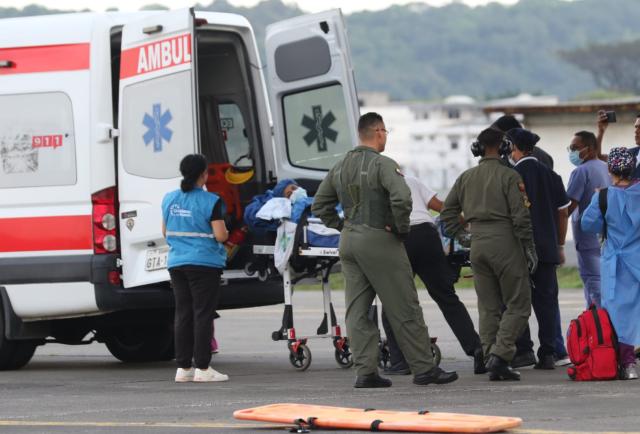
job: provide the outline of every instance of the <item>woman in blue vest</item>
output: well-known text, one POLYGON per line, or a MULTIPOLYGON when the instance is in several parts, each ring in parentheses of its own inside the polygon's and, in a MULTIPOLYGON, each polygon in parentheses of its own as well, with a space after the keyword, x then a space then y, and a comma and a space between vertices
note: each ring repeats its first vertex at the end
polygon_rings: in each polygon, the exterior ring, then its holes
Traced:
POLYGON ((163 221, 163 233, 170 247, 168 259, 168 266, 175 297, 175 352, 178 366, 175 382, 204 382, 227 381, 229 376, 220 373, 209 366, 211 359, 210 343, 212 336, 212 322, 219 297, 220 277, 226 262, 226 252, 223 244, 229 236, 223 219, 224 213, 224 202, 215 194, 206 192, 203 188, 207 180, 208 166, 205 157, 199 153, 185 156, 180 164, 180 171, 183 177, 180 188, 165 195, 162 203, 163 221))
POLYGON ((640 269, 640 182, 631 178, 636 167, 636 157, 631 151, 621 147, 612 149, 609 154, 608 167, 614 184, 608 188, 605 210, 600 208, 600 193, 594 194, 589 205, 583 214, 581 224, 584 231, 605 233, 606 237, 602 251, 601 266, 601 299, 602 307, 606 308, 619 338, 619 351, 620 361, 624 368, 624 379, 638 379, 634 346, 640 346, 640 269))

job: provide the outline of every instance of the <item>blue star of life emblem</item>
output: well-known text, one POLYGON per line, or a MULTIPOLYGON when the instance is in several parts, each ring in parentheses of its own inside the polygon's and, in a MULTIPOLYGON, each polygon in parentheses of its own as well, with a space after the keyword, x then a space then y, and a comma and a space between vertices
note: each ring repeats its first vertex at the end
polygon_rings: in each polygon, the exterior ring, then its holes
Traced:
POLYGON ((147 127, 147 131, 144 135, 143 138, 145 145, 149 145, 153 140, 153 152, 162 152, 162 141, 170 142, 172 137, 173 131, 167 127, 167 126, 172 119, 171 111, 167 109, 163 114, 160 103, 152 105, 152 115, 145 113, 143 120, 143 125, 147 127))

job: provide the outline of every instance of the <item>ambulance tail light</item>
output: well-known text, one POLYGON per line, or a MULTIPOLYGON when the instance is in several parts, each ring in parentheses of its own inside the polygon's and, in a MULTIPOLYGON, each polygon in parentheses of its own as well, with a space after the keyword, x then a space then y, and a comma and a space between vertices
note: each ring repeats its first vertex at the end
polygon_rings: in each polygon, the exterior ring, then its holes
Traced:
POLYGON ((99 254, 114 253, 118 251, 117 232, 117 228, 116 191, 116 187, 111 187, 97 192, 92 195, 92 203, 93 209, 92 213, 93 219, 93 237, 94 253, 99 254))

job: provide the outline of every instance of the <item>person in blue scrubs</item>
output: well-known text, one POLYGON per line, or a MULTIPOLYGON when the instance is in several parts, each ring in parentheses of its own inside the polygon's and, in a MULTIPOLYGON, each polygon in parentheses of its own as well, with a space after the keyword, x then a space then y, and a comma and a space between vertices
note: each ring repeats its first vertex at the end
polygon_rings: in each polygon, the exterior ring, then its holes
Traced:
POLYGON ((619 339, 619 359, 624 368, 624 379, 637 379, 638 375, 633 347, 640 345, 640 271, 640 181, 632 179, 636 166, 636 158, 632 151, 625 148, 614 148, 609 152, 608 167, 614 184, 607 189, 607 204, 604 217, 600 205, 600 193, 595 193, 582 217, 582 229, 587 232, 606 234, 601 264, 602 285, 601 304, 608 312, 619 339), (606 224, 606 232, 602 231, 606 224))
POLYGON ((223 244, 228 238, 228 232, 223 218, 225 213, 224 204, 220 197, 203 189, 208 177, 208 165, 205 157, 200 154, 192 154, 184 157, 180 164, 180 171, 183 177, 179 189, 166 194, 162 202, 163 224, 163 233, 170 248, 168 256, 168 267, 175 298, 175 353, 178 366, 175 378, 175 382, 204 382, 227 381, 228 377, 209 366, 211 359, 210 343, 212 336, 212 324, 219 297, 221 273, 226 264, 226 251, 223 244))
POLYGON ((587 307, 594 304, 600 308, 600 244, 597 234, 585 232, 581 229, 580 220, 595 191, 609 186, 611 181, 607 169, 607 164, 597 158, 597 140, 593 133, 585 131, 579 131, 574 136, 568 149, 570 162, 577 166, 571 173, 567 189, 567 193, 572 202, 569 208, 569 213, 572 217, 573 236, 577 253, 579 270, 584 286, 585 303, 587 307))

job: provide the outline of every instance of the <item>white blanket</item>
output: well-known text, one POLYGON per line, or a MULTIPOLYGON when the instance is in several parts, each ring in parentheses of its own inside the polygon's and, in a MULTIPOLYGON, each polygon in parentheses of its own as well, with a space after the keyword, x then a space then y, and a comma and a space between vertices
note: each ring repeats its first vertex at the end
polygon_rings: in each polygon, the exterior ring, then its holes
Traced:
POLYGON ((256 214, 258 218, 269 221, 270 220, 274 220, 286 218, 290 218, 291 216, 292 209, 290 200, 286 198, 272 198, 265 203, 256 214))

